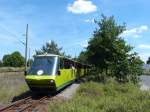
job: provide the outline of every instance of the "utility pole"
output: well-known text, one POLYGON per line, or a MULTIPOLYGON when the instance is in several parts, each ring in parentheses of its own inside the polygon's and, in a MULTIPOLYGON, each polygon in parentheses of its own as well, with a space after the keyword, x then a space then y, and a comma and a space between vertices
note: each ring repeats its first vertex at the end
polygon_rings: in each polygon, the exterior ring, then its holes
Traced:
POLYGON ((25 50, 25 75, 27 75, 27 59, 28 47, 28 25, 27 23, 26 30, 26 37, 25 50))
POLYGON ((30 47, 29 49, 29 59, 28 57, 29 63, 28 62, 30 68, 31 65, 30 60, 30 47))

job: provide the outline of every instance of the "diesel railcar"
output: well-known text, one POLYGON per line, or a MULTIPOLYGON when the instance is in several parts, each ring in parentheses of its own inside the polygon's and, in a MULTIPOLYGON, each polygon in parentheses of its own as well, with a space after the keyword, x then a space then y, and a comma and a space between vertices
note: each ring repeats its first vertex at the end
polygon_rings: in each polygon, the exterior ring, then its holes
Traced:
POLYGON ((26 76, 25 78, 27 83, 29 87, 32 91, 39 91, 39 92, 44 90, 53 91, 57 91, 61 89, 74 81, 87 74, 88 70, 88 66, 64 57, 58 55, 50 54, 46 54, 44 55, 40 55, 34 56, 34 61, 32 65, 28 71, 26 76))

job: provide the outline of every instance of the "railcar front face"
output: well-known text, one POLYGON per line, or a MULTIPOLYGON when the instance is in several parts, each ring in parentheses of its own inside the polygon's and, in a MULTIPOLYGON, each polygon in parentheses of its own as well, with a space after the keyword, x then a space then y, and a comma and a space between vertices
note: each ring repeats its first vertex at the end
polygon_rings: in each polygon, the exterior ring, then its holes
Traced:
POLYGON ((47 89, 55 90, 56 89, 55 82, 55 76, 57 67, 57 63, 58 57, 56 56, 36 56, 34 59, 34 61, 31 67, 28 72, 26 77, 26 81, 31 90, 38 90, 38 91, 42 89, 42 90, 47 89))

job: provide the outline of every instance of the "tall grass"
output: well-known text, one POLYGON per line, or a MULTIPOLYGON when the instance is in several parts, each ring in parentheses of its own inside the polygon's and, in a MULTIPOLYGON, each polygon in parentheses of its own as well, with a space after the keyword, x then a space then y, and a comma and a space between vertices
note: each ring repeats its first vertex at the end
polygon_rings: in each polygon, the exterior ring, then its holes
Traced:
POLYGON ((0 104, 6 104, 11 103, 12 99, 16 96, 17 96, 22 93, 28 90, 28 88, 25 82, 23 74, 17 74, 13 73, 15 74, 0 73, 0 104))
POLYGON ((0 67, 0 73, 6 72, 4 73, 9 72, 22 72, 26 69, 23 67, 0 67))
POLYGON ((93 82, 87 82, 82 84, 81 84, 80 88, 75 96, 74 96, 72 100, 69 100, 64 102, 63 100, 59 99, 56 101, 52 101, 49 105, 49 112, 150 112, 150 92, 144 91, 140 91, 138 86, 135 85, 130 83, 125 84, 121 84, 116 82, 109 82, 105 84, 93 82))

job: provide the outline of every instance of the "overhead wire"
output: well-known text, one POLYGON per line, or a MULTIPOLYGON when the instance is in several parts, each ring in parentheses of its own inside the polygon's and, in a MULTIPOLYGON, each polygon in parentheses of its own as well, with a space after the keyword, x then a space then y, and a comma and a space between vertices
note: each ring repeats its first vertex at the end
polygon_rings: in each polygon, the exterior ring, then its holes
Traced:
POLYGON ((26 43, 21 40, 17 38, 19 37, 15 34, 11 32, 7 29, 1 25, 0 26, 1 30, 2 29, 11 35, 13 38, 14 39, 23 44, 24 46, 25 44, 26 43))

